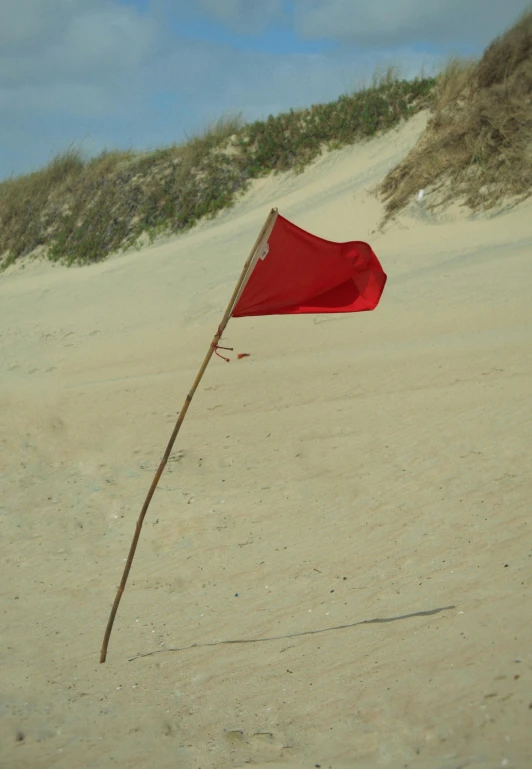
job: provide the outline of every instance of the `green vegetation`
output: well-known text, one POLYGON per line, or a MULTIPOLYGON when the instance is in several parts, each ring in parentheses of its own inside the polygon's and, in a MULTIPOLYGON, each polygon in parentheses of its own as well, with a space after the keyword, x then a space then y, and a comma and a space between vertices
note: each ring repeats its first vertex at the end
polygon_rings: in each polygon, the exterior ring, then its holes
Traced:
POLYGON ((180 232, 232 205, 254 179, 280 170, 300 172, 326 149, 339 148, 390 129, 423 108, 433 110, 427 128, 415 148, 386 177, 380 187, 388 218, 408 204, 420 188, 434 190, 429 208, 445 204, 450 198, 463 200, 473 209, 492 207, 503 197, 525 198, 532 191, 532 12, 527 13, 503 35, 490 44, 479 61, 452 60, 437 78, 423 77, 407 82, 391 69, 363 90, 328 103, 297 110, 245 125, 239 117, 223 118, 183 144, 146 153, 112 151, 87 161, 72 147, 38 172, 0 182, 0 269, 26 254, 39 253, 68 264, 93 262, 105 258, 109 253, 137 245, 141 236, 180 232))
POLYGON ((232 204, 238 195, 246 190, 251 180, 278 171, 301 171, 325 149, 338 148, 389 129, 431 103, 436 80, 426 77, 407 82, 390 70, 369 87, 352 95, 344 95, 334 102, 286 113, 247 125, 237 117, 223 118, 183 144, 148 153, 108 152, 86 162, 79 151, 71 149, 53 159, 48 166, 31 174, 0 183, 0 256, 4 267, 21 257, 36 251, 69 264, 99 261, 113 251, 133 247, 143 234, 175 233, 188 229, 203 217, 209 217, 232 204))
POLYGON ((435 102, 432 115, 425 132, 416 146, 399 165, 388 174, 379 188, 385 201, 387 218, 403 208, 418 191, 430 187, 435 193, 429 208, 445 205, 451 198, 463 200, 472 210, 488 209, 506 197, 518 201, 530 195, 532 190, 532 12, 528 12, 504 34, 492 42, 478 61, 452 60, 438 79, 435 102))

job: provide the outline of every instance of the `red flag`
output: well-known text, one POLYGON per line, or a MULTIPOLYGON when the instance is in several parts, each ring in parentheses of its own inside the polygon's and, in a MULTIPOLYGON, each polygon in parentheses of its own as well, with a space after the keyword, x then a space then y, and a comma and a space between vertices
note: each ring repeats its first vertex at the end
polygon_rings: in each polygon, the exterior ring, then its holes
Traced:
POLYGON ((268 241, 231 313, 232 317, 284 314, 317 313, 339 313, 373 310, 379 302, 387 278, 375 254, 367 243, 358 241, 339 243, 328 241, 310 234, 278 215, 268 241))

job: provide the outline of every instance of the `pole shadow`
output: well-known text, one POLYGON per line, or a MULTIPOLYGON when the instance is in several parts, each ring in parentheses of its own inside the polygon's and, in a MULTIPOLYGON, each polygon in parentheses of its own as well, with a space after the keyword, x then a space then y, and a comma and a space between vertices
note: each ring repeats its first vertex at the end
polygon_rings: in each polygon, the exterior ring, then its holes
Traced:
POLYGON ((182 651, 196 648, 200 648, 231 644, 250 644, 263 643, 272 641, 289 639, 348 629, 363 625, 376 624, 382 624, 400 621, 418 617, 426 617, 435 615, 447 610, 456 609, 455 605, 451 605, 433 609, 415 612, 403 615, 365 620, 324 628, 293 633, 270 637, 251 639, 222 640, 213 642, 197 643, 182 647, 169 647, 135 655, 127 661, 131 661, 161 653, 182 651))

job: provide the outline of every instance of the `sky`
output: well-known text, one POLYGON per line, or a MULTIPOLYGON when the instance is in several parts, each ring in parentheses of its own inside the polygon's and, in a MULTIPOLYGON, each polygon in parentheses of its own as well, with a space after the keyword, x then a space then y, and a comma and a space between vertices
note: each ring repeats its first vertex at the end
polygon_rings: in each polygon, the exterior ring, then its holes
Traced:
POLYGON ((528 0, 0 0, 0 180, 32 171, 48 163, 55 154, 75 145, 89 156, 107 149, 151 149, 184 140, 222 115, 240 113, 247 122, 290 109, 333 100, 370 82, 375 71, 396 64, 406 77, 435 72, 450 55, 475 56, 531 6, 528 0))

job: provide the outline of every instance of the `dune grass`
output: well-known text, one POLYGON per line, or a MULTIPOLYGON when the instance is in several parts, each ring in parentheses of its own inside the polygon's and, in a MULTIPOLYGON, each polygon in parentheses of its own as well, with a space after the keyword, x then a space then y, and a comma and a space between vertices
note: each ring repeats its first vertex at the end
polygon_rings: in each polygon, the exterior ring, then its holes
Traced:
POLYGON ((452 59, 438 79, 434 108, 426 130, 418 143, 402 162, 387 175, 380 188, 386 207, 387 219, 404 208, 420 189, 432 188, 435 193, 429 208, 446 205, 451 198, 461 200, 472 210, 488 209, 509 196, 517 201, 530 195, 532 190, 532 12, 528 12, 509 30, 490 44, 478 61, 452 59))
POLYGON ((232 205, 254 179, 275 171, 301 171, 325 149, 336 149, 390 129, 422 109, 432 109, 429 125, 415 148, 387 175, 380 187, 388 218, 406 206, 421 188, 435 190, 428 207, 446 204, 450 198, 461 199, 472 209, 489 208, 508 195, 521 200, 532 191, 532 12, 528 12, 504 34, 492 42, 478 61, 453 59, 437 77, 421 77, 408 82, 391 69, 375 79, 370 86, 326 104, 318 104, 247 124, 238 116, 226 116, 208 126, 202 133, 188 137, 184 143, 148 152, 107 151, 87 161, 75 146, 57 156, 44 169, 0 183, 0 269, 25 255, 39 253, 68 264, 94 262, 138 244, 142 236, 180 232, 232 205))
POLYGON ((134 246, 141 236, 184 231, 204 217, 210 217, 233 203, 247 188, 252 179, 277 171, 301 171, 326 148, 338 148, 389 129, 431 103, 436 79, 426 76, 408 82, 390 69, 366 88, 330 103, 295 110, 246 125, 239 116, 226 116, 210 125, 200 134, 189 137, 184 143, 149 152, 109 151, 86 161, 79 150, 72 148, 54 158, 48 166, 36 172, 0 183, 0 253, 4 267, 26 254, 38 252, 68 264, 93 262, 105 258, 109 253, 134 246))

